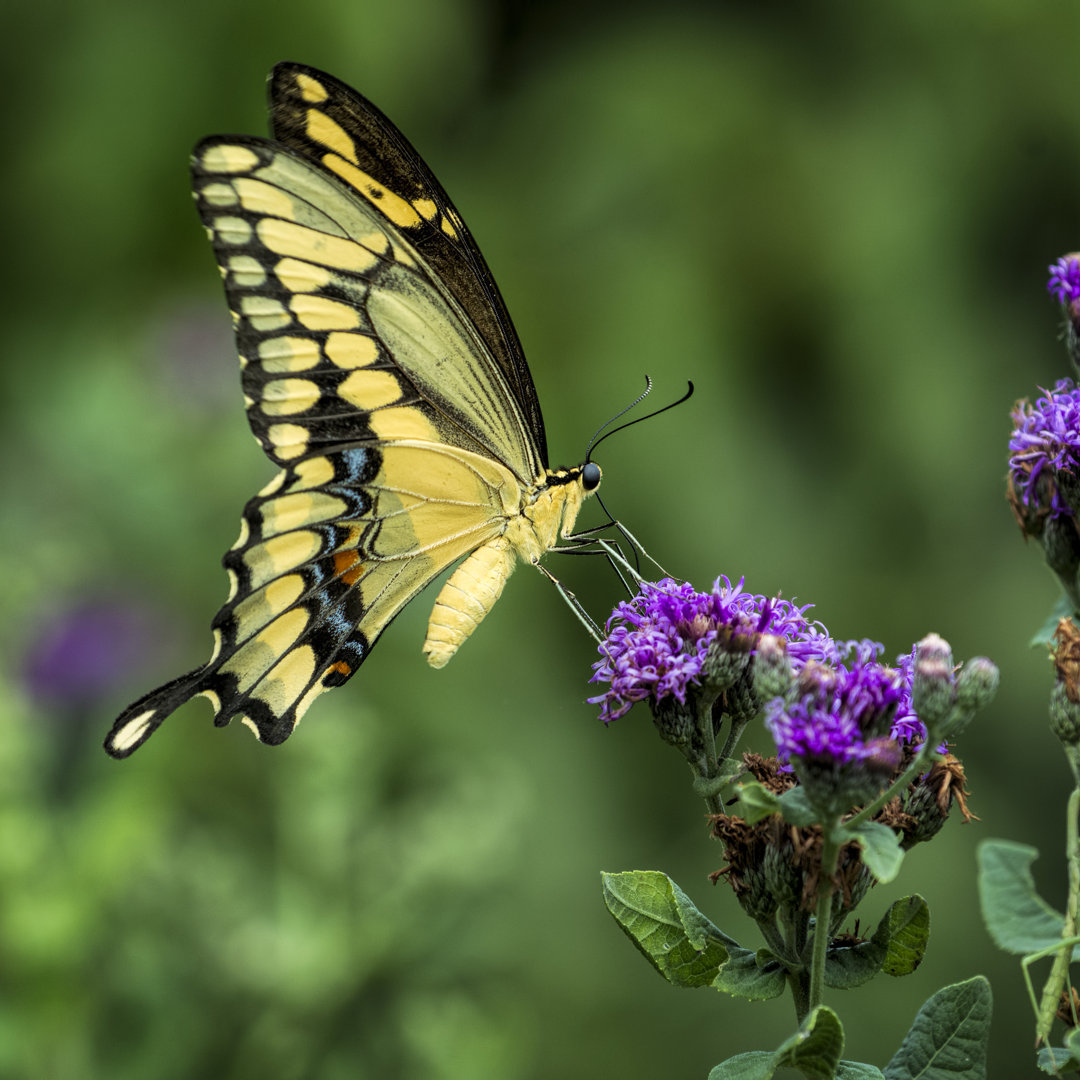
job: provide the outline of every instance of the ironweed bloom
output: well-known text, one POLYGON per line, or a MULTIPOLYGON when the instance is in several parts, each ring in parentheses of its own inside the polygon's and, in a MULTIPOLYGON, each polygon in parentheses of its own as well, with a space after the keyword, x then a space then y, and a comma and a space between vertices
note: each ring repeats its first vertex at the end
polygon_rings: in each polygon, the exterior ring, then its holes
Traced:
POLYGON ((1074 253, 1060 258, 1048 268, 1050 276, 1047 288, 1050 293, 1055 296, 1063 306, 1067 306, 1080 298, 1080 256, 1074 253))
POLYGON ((1029 536, 1041 535, 1045 522, 1073 515, 1073 511, 1062 490, 1061 476, 1074 473, 1080 463, 1080 392, 1071 379, 1061 379, 1052 391, 1046 391, 1032 404, 1026 399, 1019 401, 1011 412, 1014 427, 1009 444, 1009 499, 1022 530, 1029 536))
POLYGON ((648 701, 654 711, 674 702, 685 705, 689 694, 710 679, 731 685, 742 672, 763 634, 783 640, 790 663, 797 669, 813 660, 826 660, 837 647, 822 626, 805 618, 808 605, 799 607, 789 601, 743 592, 744 578, 734 585, 722 575, 707 593, 698 592, 690 585, 667 578, 657 582, 641 582, 637 596, 618 605, 606 625, 607 636, 600 647, 601 659, 593 665, 592 683, 608 683, 606 691, 588 700, 601 706, 600 718, 606 723, 623 716, 638 701, 648 701))

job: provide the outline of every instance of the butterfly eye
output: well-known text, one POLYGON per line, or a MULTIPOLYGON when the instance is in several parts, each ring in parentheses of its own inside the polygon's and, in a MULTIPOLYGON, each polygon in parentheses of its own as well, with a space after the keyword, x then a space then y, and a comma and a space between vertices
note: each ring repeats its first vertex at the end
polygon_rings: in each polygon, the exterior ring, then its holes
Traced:
POLYGON ((595 462, 587 462, 582 468, 581 478, 583 487, 587 491, 591 491, 597 488, 601 480, 602 473, 600 468, 595 462))

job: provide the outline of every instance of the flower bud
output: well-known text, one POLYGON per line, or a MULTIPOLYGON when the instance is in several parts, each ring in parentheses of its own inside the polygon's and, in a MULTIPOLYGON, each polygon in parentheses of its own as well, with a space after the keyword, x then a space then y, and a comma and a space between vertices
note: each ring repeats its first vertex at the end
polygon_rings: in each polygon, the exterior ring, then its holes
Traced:
POLYGON ((1078 569, 1080 569, 1080 536, 1077 532, 1073 517, 1054 517, 1047 521, 1042 536, 1042 543, 1045 559, 1048 566, 1067 586, 1076 582, 1078 569))
POLYGON ((783 640, 772 635, 764 634, 760 637, 754 656, 752 672, 754 694, 762 702, 785 696, 793 684, 794 676, 783 640))
POLYGON ((652 704, 652 710, 655 724, 662 740, 678 747, 688 746, 691 742, 696 730, 695 720, 690 706, 672 697, 662 699, 652 704))
POLYGON ((1072 700, 1064 683, 1060 682, 1053 687, 1050 695, 1049 716, 1049 723, 1051 730, 1066 747, 1080 747, 1080 703, 1072 700))
MULTIPOLYGON (((986 657, 976 657, 966 663, 960 672, 956 682, 957 704, 964 710, 976 711, 990 704, 996 693, 1000 679, 998 667, 986 657)), ((949 734, 955 733, 951 729, 949 734)))
POLYGON ((778 840, 766 846, 763 861, 763 872, 767 886, 778 902, 779 906, 790 909, 800 904, 804 886, 804 872, 793 863, 793 850, 790 843, 782 843, 778 840))
POLYGON ((936 731, 951 710, 956 696, 953 659, 949 644, 937 634, 932 633, 927 635, 917 644, 912 687, 912 698, 914 709, 919 719, 929 731, 936 731))

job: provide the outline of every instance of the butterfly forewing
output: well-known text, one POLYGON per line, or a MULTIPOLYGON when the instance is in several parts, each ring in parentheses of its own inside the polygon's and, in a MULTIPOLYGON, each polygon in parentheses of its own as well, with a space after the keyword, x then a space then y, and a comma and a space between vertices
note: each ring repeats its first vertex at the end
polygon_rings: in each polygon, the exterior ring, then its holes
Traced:
POLYGON ((498 289, 484 259, 468 229, 442 187, 407 139, 374 105, 335 78, 300 64, 277 64, 270 79, 271 130, 275 139, 347 183, 360 198, 385 213, 462 307, 498 365, 522 413, 541 464, 548 463, 543 420, 534 384, 516 333, 498 289))

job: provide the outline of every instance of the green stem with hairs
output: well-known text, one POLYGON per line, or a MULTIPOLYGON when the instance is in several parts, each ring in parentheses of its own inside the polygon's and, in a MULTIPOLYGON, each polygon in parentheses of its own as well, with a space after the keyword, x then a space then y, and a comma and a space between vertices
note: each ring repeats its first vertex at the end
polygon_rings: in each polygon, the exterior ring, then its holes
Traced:
POLYGON ((833 876, 836 870, 841 846, 834 837, 839 819, 835 818, 830 821, 822 822, 823 842, 813 938, 813 947, 810 977, 808 1011, 821 1004, 823 995, 825 967, 830 935, 831 911, 833 888, 833 876))

